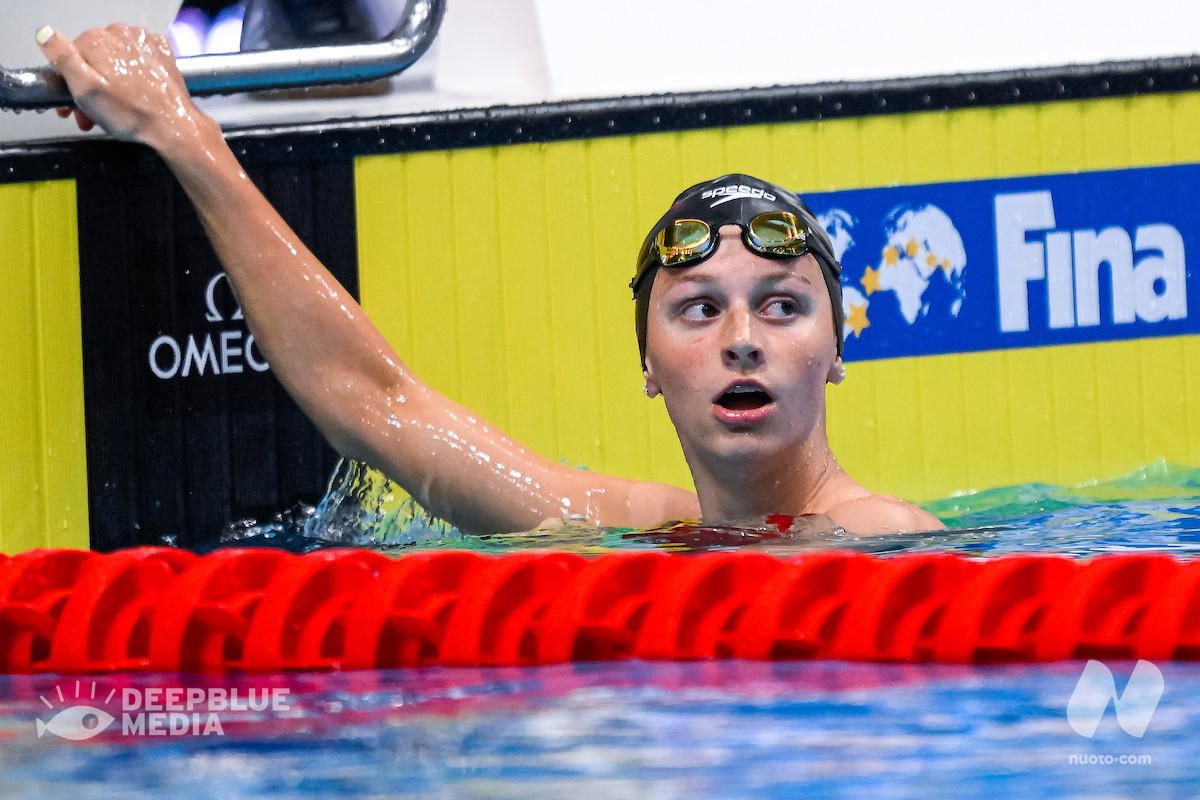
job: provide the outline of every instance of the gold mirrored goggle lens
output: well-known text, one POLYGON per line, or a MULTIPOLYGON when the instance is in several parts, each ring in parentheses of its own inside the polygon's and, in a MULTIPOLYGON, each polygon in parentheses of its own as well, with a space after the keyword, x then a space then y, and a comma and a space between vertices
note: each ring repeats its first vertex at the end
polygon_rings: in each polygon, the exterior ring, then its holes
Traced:
POLYGON ((766 212, 753 218, 745 233, 745 242, 754 250, 772 255, 785 256, 799 256, 807 253, 807 227, 790 212, 766 212))
POLYGON ((703 258, 711 251, 713 244, 710 227, 704 221, 692 219, 682 219, 674 222, 658 233, 656 240, 659 263, 663 266, 675 266, 686 262, 703 258))
MULTIPOLYGON (((744 229, 743 240, 749 248, 764 255, 780 257, 801 256, 808 252, 807 242, 808 228, 791 212, 773 211, 756 215, 744 229)), ((716 245, 716 239, 708 223, 695 219, 682 219, 672 222, 656 236, 657 260, 662 267, 678 266, 708 258, 716 245)))

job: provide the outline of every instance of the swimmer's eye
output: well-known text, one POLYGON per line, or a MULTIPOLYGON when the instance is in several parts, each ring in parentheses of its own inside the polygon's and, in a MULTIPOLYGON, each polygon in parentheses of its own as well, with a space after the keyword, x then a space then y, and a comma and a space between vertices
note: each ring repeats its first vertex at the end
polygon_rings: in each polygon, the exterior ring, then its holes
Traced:
POLYGON ((806 315, 812 312, 813 303, 811 299, 806 297, 795 298, 786 297, 772 299, 763 307, 763 316, 773 319, 788 319, 800 315, 806 315))
POLYGON ((712 302, 705 300, 694 300, 683 305, 680 311, 680 316, 686 320, 693 321, 702 321, 716 317, 719 313, 718 307, 712 302))

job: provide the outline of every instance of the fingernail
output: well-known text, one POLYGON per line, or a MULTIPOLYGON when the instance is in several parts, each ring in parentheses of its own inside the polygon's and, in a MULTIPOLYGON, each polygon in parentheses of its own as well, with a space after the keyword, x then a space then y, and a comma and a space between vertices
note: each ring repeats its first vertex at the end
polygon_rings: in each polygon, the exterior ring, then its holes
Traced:
POLYGON ((36 39, 39 45, 43 45, 49 41, 54 35, 54 30, 51 26, 47 25, 40 28, 36 33, 36 39))

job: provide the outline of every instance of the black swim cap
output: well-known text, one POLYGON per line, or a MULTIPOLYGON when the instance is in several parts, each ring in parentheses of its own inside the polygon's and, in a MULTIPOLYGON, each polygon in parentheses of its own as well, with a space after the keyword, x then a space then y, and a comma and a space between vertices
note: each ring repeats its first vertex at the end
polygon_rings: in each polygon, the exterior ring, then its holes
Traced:
POLYGON ((769 211, 791 211, 810 229, 806 245, 819 263, 831 300, 838 357, 842 355, 844 342, 844 314, 840 282, 841 268, 828 235, 806 203, 797 196, 778 186, 745 174, 731 174, 692 186, 680 194, 669 209, 647 235, 640 250, 634 279, 630 285, 634 292, 636 330, 643 368, 645 367, 646 331, 651 290, 658 268, 655 240, 659 232, 675 221, 681 219, 698 219, 707 223, 713 231, 726 224, 745 226, 757 215, 769 211))

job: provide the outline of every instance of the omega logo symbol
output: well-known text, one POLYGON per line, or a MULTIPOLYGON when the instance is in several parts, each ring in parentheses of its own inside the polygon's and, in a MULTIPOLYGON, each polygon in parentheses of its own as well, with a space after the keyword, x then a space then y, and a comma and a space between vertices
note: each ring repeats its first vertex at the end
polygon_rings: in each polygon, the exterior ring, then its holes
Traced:
MULTIPOLYGON (((151 371, 160 379, 167 380, 192 375, 223 375, 244 373, 247 367, 254 372, 266 372, 270 367, 258 348, 252 334, 239 327, 231 329, 188 334, 182 341, 168 334, 160 334, 149 347, 148 360, 151 371)), ((242 310, 233 297, 233 311, 227 318, 220 308, 229 304, 218 302, 218 287, 224 282, 227 295, 233 295, 225 272, 219 272, 210 279, 205 288, 204 298, 206 309, 205 320, 210 323, 241 322, 245 319, 242 310)))
MULTIPOLYGON (((205 295, 207 309, 206 320, 210 322, 222 322, 224 319, 217 307, 215 294, 217 285, 222 282, 228 283, 227 273, 219 272, 207 284, 205 295)), ((230 320, 243 320, 244 318, 242 310, 239 303, 230 320)))

